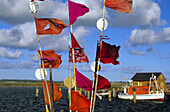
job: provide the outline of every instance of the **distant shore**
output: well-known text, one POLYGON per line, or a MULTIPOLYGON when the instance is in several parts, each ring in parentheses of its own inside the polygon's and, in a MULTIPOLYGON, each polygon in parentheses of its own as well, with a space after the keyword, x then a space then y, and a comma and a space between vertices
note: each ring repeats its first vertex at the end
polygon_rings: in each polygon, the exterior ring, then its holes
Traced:
MULTIPOLYGON (((42 82, 38 80, 13 80, 3 79, 1 80, 0 81, 0 87, 42 87, 42 82)), ((116 88, 122 89, 122 86, 124 86, 128 84, 125 82, 111 82, 111 89, 114 88, 118 89, 116 88)), ((65 87, 64 85, 64 81, 55 81, 58 85, 59 83, 59 87, 65 87)), ((170 90, 170 83, 166 83, 166 90, 170 90)))

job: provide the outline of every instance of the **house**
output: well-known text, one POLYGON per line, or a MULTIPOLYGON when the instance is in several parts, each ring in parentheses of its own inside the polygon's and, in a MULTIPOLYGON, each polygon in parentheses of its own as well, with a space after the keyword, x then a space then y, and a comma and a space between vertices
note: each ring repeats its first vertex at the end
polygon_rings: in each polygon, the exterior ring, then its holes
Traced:
MULTIPOLYGON (((157 72, 153 73, 137 73, 130 79, 134 81, 132 82, 133 86, 149 86, 150 82, 150 77, 151 79, 152 75, 154 75, 157 83, 160 88, 164 91, 165 91, 165 83, 166 79, 165 78, 161 72, 157 72)), ((153 80, 152 78, 151 81, 151 89, 154 90, 156 89, 156 85, 153 80)))

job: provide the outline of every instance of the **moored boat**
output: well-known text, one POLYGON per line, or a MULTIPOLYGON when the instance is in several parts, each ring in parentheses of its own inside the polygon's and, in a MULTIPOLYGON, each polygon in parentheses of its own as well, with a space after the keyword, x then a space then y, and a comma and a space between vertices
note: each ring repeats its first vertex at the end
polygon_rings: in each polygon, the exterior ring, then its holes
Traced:
POLYGON ((122 87, 124 88, 124 93, 120 93, 118 94, 118 98, 122 99, 126 99, 133 100, 133 92, 136 91, 136 100, 152 100, 163 101, 164 99, 165 94, 164 93, 161 88, 160 88, 156 82, 156 78, 152 73, 152 77, 150 77, 150 84, 147 86, 126 86, 122 87), (151 84, 151 80, 153 80, 156 86, 156 89, 154 90, 152 89, 151 84))

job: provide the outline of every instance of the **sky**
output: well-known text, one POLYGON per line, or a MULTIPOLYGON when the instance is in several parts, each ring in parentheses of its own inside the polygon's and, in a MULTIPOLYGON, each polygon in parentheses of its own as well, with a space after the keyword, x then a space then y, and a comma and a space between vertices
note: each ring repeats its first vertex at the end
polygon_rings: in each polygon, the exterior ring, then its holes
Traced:
MULTIPOLYGON (((105 12, 105 18, 109 24, 106 30, 102 34, 108 36, 109 40, 103 40, 112 45, 121 46, 118 59, 117 59, 120 63, 119 65, 107 64, 101 64, 101 69, 99 74, 105 77, 110 81, 125 81, 125 79, 130 80, 137 72, 162 72, 166 79, 166 82, 170 82, 170 13, 169 15, 170 7, 170 0, 133 0, 132 11, 130 14, 119 12, 106 7, 105 12)), ((36 49, 39 49, 33 13, 30 12, 29 5, 31 0, 0 0, 0 79, 17 79, 38 80, 35 76, 35 72, 39 67, 36 49)), ((39 9, 35 16, 38 18, 54 18, 62 20, 68 27, 65 28, 60 35, 40 35, 42 50, 54 49, 58 55, 62 55, 62 64, 56 69, 52 70, 54 81, 64 81, 65 78, 69 76, 68 53, 70 34, 68 11, 68 5, 67 0, 44 0, 44 2, 37 1, 39 9)), ((90 65, 95 59, 97 41, 99 41, 100 35, 100 30, 95 26, 98 19, 102 18, 103 4, 104 0, 71 0, 85 5, 91 10, 83 16, 79 17, 73 25, 73 33, 80 45, 84 50, 89 59, 89 63, 76 63, 76 69, 87 77, 92 80, 93 78, 93 73, 90 67, 90 65)), ((49 70, 47 69, 48 72, 47 79, 49 79, 49 70)))

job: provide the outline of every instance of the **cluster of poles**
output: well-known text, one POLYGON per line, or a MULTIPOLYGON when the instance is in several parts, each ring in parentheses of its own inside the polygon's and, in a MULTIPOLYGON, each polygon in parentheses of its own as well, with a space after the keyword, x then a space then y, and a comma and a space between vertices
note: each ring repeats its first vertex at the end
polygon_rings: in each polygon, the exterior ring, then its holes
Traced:
MULTIPOLYGON (((39 64, 39 68, 43 68, 43 72, 45 83, 47 93, 47 97, 49 102, 50 110, 52 112, 54 111, 53 106, 53 95, 52 78, 52 74, 51 65, 49 66, 50 70, 50 92, 52 93, 49 93, 48 85, 47 82, 45 69, 44 65, 44 61, 42 59, 40 62, 40 59, 41 58, 43 57, 41 47, 40 39, 39 34, 37 34, 39 47, 39 52, 38 54, 38 49, 37 51, 39 64), (39 53, 40 55, 40 57, 39 59, 39 53)), ((90 112, 94 112, 96 96, 98 80, 99 71, 100 67, 99 64, 100 66, 100 54, 101 53, 97 54, 98 51, 96 51, 95 68, 93 79, 92 88, 91 97, 90 112), (98 58, 97 56, 98 54, 98 58)), ((103 32, 106 28, 105 23, 106 20, 104 18, 105 9, 105 5, 103 4, 103 8, 102 23, 101 23, 102 25, 100 31, 101 29, 100 38, 100 46, 99 51, 103 50, 102 49, 102 46, 103 32)), ((69 61, 69 88, 68 92, 69 96, 69 105, 71 105, 71 83, 72 85, 71 78, 71 64, 69 61)), ((75 65, 75 61, 74 48, 72 48, 73 71, 75 85, 74 89, 75 89, 76 92, 77 90, 76 82, 75 65)), ((32 11, 34 14, 34 18, 36 18, 36 11, 37 13, 36 9, 32 11)), ((72 23, 70 26, 71 34, 73 33, 72 23)), ((44 84, 42 84, 44 93, 44 95, 46 95, 45 92, 44 84)), ((47 107, 47 104, 46 106, 46 110, 47 112, 49 111, 47 107)), ((69 40, 69 46, 71 42, 69 40)), ((41 1, 45 1, 43 0, 38 0, 41 1)), ((33 1, 35 0, 31 0, 33 1)), ((105 4, 105 0, 104 1, 105 4)), ((44 98, 46 98, 45 96, 44 98)), ((71 110, 69 111, 71 112, 71 110)), ((43 82, 43 79, 42 80, 43 82)))

